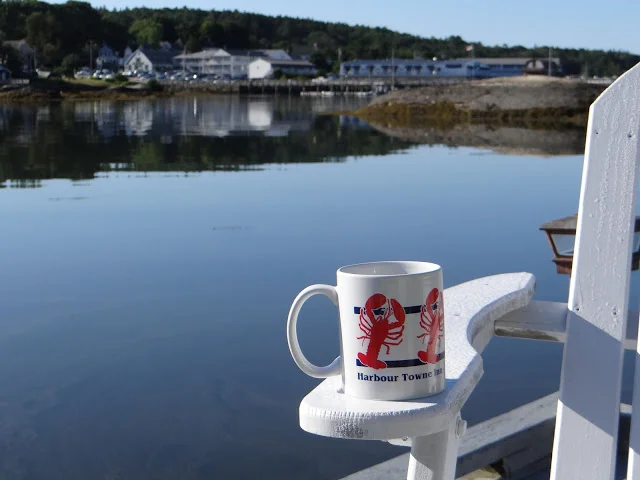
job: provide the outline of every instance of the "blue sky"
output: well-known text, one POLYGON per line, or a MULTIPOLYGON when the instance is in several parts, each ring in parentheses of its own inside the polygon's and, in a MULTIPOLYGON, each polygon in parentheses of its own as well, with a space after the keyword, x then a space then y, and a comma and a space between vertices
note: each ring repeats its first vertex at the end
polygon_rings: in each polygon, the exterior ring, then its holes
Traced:
POLYGON ((191 7, 205 9, 235 9, 272 15, 284 15, 375 26, 383 26, 399 31, 425 36, 444 37, 457 34, 470 41, 477 41, 492 45, 501 44, 532 46, 549 45, 565 47, 624 50, 640 54, 640 0, 540 0, 534 1, 516 0, 264 0, 98 0, 91 3, 110 8, 124 8, 128 6, 169 7, 191 7))

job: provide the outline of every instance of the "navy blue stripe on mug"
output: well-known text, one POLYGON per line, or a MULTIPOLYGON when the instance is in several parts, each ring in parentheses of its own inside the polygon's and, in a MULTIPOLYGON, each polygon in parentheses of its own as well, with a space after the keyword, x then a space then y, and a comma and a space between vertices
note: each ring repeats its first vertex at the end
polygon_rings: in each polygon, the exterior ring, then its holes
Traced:
MULTIPOLYGON (((410 359, 408 360, 384 360, 388 368, 400 368, 417 366, 428 365, 419 359, 410 359)), ((356 359, 356 365, 359 367, 367 367, 358 359, 356 359)), ((438 362, 444 359, 445 355, 443 351, 442 353, 438 354, 438 362)))
MULTIPOLYGON (((422 306, 423 305, 420 305, 416 306, 404 307, 404 310, 405 314, 413 314, 420 313, 422 306)), ((354 314, 359 315, 361 312, 362 307, 354 307, 354 314)))

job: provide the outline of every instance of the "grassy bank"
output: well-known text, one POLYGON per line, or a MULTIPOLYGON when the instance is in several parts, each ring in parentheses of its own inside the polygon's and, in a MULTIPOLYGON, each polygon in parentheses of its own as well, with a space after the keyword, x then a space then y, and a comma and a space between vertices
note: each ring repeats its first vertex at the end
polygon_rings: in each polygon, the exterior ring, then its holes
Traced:
POLYGON ((39 104, 53 102, 87 100, 121 100, 152 99, 172 97, 176 96, 232 93, 233 89, 230 84, 186 85, 164 85, 154 81, 147 83, 118 83, 101 80, 85 79, 79 80, 37 79, 26 85, 6 86, 0 89, 0 102, 6 103, 39 104))

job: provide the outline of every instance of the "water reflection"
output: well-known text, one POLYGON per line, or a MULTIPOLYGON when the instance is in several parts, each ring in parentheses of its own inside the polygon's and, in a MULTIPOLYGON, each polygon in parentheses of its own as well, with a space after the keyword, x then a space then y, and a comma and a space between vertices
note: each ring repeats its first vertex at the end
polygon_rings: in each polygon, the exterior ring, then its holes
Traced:
POLYGON ((426 127, 399 127, 390 125, 372 124, 375 129, 389 136, 406 141, 432 145, 445 145, 453 147, 464 146, 487 149, 503 154, 512 155, 532 155, 543 156, 574 155, 583 154, 586 138, 586 133, 584 129, 546 130, 514 126, 473 124, 469 125, 457 125, 452 128, 426 127))
POLYGON ((24 188, 37 187, 42 179, 65 178, 76 180, 93 178, 98 172, 117 170, 150 171, 177 171, 240 170, 273 163, 340 162, 349 156, 383 155, 409 147, 411 143, 376 132, 364 123, 333 116, 317 116, 321 112, 358 108, 358 99, 295 99, 284 97, 249 99, 245 97, 219 97, 201 98, 175 98, 163 100, 124 102, 103 101, 70 103, 59 105, 11 107, 5 105, 0 108, 0 184, 24 188))
POLYGON ((196 98, 177 98, 161 101, 145 100, 121 104, 108 101, 70 104, 66 107, 72 109, 77 121, 95 123, 102 136, 106 139, 123 134, 127 136, 145 136, 150 135, 161 138, 163 142, 169 142, 176 136, 196 136, 219 137, 256 134, 270 136, 285 136, 294 131, 309 131, 312 127, 312 116, 314 110, 286 109, 286 104, 276 99, 259 99, 248 101, 242 97, 196 98))

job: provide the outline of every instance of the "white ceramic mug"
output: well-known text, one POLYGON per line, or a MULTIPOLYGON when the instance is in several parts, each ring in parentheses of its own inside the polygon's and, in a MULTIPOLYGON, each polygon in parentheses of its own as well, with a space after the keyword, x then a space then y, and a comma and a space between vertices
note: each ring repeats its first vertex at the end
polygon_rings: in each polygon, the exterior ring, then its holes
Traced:
POLYGON ((290 351, 296 363, 302 371, 313 377, 321 378, 342 374, 345 394, 359 398, 383 400, 406 400, 424 397, 441 392, 445 386, 444 363, 444 318, 442 268, 432 263, 409 261, 390 261, 344 266, 337 271, 337 287, 326 285, 313 285, 305 289, 296 297, 289 312, 287 333, 290 351), (297 336, 297 320, 300 309, 307 299, 318 294, 327 295, 340 309, 341 355, 326 367, 318 367, 307 360, 300 348, 297 336))

